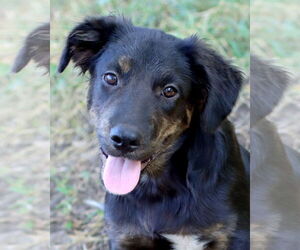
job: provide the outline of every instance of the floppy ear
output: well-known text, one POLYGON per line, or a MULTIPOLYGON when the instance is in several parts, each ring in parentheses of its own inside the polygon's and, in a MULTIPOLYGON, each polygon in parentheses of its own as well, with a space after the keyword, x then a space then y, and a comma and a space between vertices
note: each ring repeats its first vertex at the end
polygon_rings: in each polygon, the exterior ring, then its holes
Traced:
POLYGON ((290 81, 288 73, 284 69, 272 64, 272 62, 264 60, 255 55, 251 55, 250 60, 250 76, 251 74, 250 83, 251 88, 250 97, 251 108, 250 119, 250 123, 252 127, 256 122, 270 114, 280 101, 290 81))
POLYGON ((29 33, 26 38, 22 47, 18 53, 17 58, 16 56, 11 72, 16 73, 23 69, 29 62, 32 58, 37 64, 37 66, 42 66, 46 67, 49 72, 49 64, 50 42, 50 23, 46 23, 39 26, 29 33))
POLYGON ((23 69, 29 62, 31 58, 30 54, 29 53, 29 48, 27 46, 23 46, 18 53, 17 57, 16 57, 13 65, 11 70, 13 73, 17 73, 23 69))
POLYGON ((105 16, 107 17, 94 18, 96 17, 89 18, 75 27, 70 33, 67 38, 66 44, 62 54, 58 68, 59 73, 63 72, 66 67, 71 59, 72 59, 75 64, 75 66, 79 66, 83 72, 89 69, 91 61, 94 55, 101 51, 112 37, 116 35, 117 31, 120 31, 131 23, 123 18, 118 18, 114 16, 105 16))
POLYGON ((202 41, 195 36, 184 40, 181 49, 187 57, 191 66, 191 70, 194 75, 195 83, 201 90, 205 92, 205 95, 197 98, 205 98, 204 105, 201 112, 201 125, 204 130, 210 132, 214 132, 231 111, 237 99, 241 85, 242 85, 243 79, 241 72, 224 59, 217 53, 211 49, 202 41))

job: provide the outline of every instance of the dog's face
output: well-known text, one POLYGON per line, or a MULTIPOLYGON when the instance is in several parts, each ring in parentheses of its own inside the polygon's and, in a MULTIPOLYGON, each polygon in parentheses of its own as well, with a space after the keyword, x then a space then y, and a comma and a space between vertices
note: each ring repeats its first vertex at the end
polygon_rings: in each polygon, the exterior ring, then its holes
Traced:
POLYGON ((190 97, 192 86, 188 64, 186 59, 177 49, 174 39, 158 31, 146 31, 142 30, 135 33, 125 35, 120 40, 110 43, 107 48, 100 57, 96 59, 93 71, 89 100, 90 100, 90 109, 94 118, 102 150, 108 155, 146 162, 168 148, 189 125, 191 120, 192 108, 190 97))
POLYGON ((237 95, 241 79, 239 73, 225 62, 211 50, 207 48, 195 38, 182 40, 166 34, 160 31, 135 27, 127 21, 111 17, 106 17, 97 19, 91 19, 79 25, 70 33, 59 67, 59 71, 63 71, 71 58, 84 71, 89 70, 91 78, 88 101, 89 109, 96 127, 102 151, 107 158, 104 168, 103 175, 104 184, 111 193, 124 194, 131 192, 138 183, 142 171, 154 174, 162 169, 162 164, 157 163, 174 149, 179 138, 191 125, 193 115, 197 114, 197 119, 204 129, 210 132, 214 131, 230 111, 237 95), (228 99, 224 101, 223 95, 227 95, 228 99))

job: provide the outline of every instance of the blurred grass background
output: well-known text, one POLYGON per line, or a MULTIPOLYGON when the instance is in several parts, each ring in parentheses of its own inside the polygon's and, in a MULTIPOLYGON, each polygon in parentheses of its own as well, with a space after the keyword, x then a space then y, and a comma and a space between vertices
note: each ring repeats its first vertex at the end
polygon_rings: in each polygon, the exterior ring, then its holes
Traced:
POLYGON ((300 48, 299 44, 300 30, 300 21, 299 0, 251 0, 251 30, 250 34, 251 48, 251 53, 254 53, 264 58, 276 60, 278 64, 283 66, 296 75, 298 73, 300 65, 300 48))
POLYGON ((51 0, 51 7, 51 145, 51 242, 53 247, 59 249, 107 249, 107 242, 101 207, 103 203, 104 191, 100 183, 100 173, 99 167, 101 163, 98 157, 98 145, 92 128, 89 123, 86 108, 86 94, 89 76, 79 76, 77 70, 70 65, 63 74, 57 75, 56 71, 59 58, 68 32, 79 22, 87 16, 102 15, 123 15, 131 19, 135 25, 161 29, 182 38, 197 34, 208 42, 214 48, 247 73, 249 69, 249 8, 248 1, 242 0, 229 0, 225 1, 217 0, 204 1, 194 0, 154 0, 150 1, 128 0, 123 1, 111 0, 51 0))
POLYGON ((50 190, 49 161, 49 124, 50 102, 49 97, 50 91, 49 76, 44 74, 44 70, 37 70, 32 62, 19 74, 10 74, 10 70, 17 52, 21 48, 24 39, 29 32, 42 23, 50 20, 50 3, 46 0, 23 1, 19 0, 6 1, 0 0, 0 13, 1 18, 0 29, 0 158, 0 249, 46 249, 50 240, 49 227, 49 194, 50 190))
POLYGON ((299 0, 251 0, 250 13, 251 18, 250 27, 250 39, 251 43, 250 48, 251 52, 270 62, 283 68, 290 75, 290 86, 285 92, 283 97, 272 113, 268 118, 272 121, 277 128, 284 143, 289 146, 300 152, 300 128, 298 124, 300 117, 300 75, 299 71, 300 63, 300 45, 299 41, 300 35, 300 21, 299 0))

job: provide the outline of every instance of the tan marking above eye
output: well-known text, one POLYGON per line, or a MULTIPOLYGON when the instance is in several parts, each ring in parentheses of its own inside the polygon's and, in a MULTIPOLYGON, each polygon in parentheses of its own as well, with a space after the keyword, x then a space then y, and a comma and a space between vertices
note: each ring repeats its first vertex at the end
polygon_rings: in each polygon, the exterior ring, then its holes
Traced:
POLYGON ((118 61, 118 63, 123 73, 128 73, 130 70, 132 66, 132 59, 130 57, 126 56, 121 56, 118 61))

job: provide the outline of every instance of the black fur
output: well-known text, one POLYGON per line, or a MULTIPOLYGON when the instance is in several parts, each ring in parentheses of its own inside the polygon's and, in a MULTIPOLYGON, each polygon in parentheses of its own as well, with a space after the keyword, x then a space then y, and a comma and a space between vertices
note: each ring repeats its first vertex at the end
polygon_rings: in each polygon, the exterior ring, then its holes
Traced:
POLYGON ((61 59, 58 71, 62 72, 71 60, 84 71, 90 70, 91 78, 88 106, 96 114, 96 123, 101 148, 106 154, 140 160, 147 158, 159 151, 160 153, 143 171, 140 182, 132 192, 123 196, 106 193, 105 215, 110 237, 111 249, 172 249, 172 242, 163 236, 167 234, 198 235, 199 239, 210 242, 205 249, 249 249, 249 181, 243 160, 237 140, 232 125, 226 119, 236 101, 242 82, 241 73, 199 39, 194 36, 183 40, 164 33, 158 30, 135 27, 125 19, 113 17, 89 18, 74 28, 69 35, 61 59), (121 153, 113 149, 109 142, 107 133, 114 124, 122 124, 127 122, 143 135, 141 148, 132 153, 121 153), (168 101, 155 93, 171 81, 180 89, 179 97, 168 101), (120 79, 120 86, 114 87, 106 86, 101 78, 101 73, 113 68, 120 79), (123 55, 129 56, 132 60, 129 72, 122 73, 115 62, 123 55), (168 121, 166 128, 171 127, 174 123, 178 124, 169 135, 157 136, 168 133, 168 129, 162 133, 163 121, 168 121), (192 114, 189 120, 188 112, 192 114))

